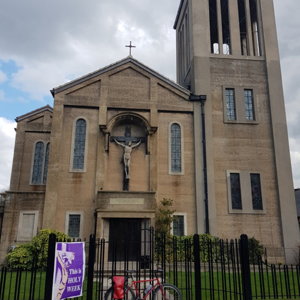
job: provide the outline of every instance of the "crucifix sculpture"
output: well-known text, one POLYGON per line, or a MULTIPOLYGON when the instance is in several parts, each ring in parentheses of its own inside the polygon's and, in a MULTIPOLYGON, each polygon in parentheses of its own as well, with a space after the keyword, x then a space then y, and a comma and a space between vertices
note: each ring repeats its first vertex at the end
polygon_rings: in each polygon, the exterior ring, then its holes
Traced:
POLYGON ((130 126, 126 126, 124 136, 112 136, 109 140, 124 148, 123 156, 124 174, 123 186, 123 190, 128 190, 129 188, 130 172, 131 154, 133 149, 138 147, 145 140, 144 137, 132 137, 131 134, 131 128, 130 126))

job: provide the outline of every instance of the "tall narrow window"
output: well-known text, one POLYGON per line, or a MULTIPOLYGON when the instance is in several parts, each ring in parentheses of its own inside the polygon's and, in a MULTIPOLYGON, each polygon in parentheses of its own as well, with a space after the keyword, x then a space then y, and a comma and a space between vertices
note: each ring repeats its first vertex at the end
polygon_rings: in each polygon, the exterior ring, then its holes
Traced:
POLYGON ((186 70, 186 41, 185 28, 185 24, 182 24, 181 30, 182 34, 182 54, 183 52, 182 62, 183 76, 187 75, 185 74, 186 70))
POLYGON ((247 33, 247 28, 246 13, 245 0, 237 0, 238 2, 239 23, 240 31, 240 37, 241 51, 242 55, 248 55, 248 43, 247 38, 248 40, 247 33))
POLYGON ((31 184, 35 184, 37 185, 46 183, 47 179, 48 166, 49 150, 50 143, 45 143, 42 141, 40 141, 35 144, 35 149, 33 163, 32 173, 31 184))
POLYGON ((232 209, 242 209, 242 202, 241 191, 240 178, 240 174, 238 173, 230 173, 230 181, 231 197, 232 209))
POLYGON ((182 162, 181 143, 181 128, 179 124, 175 123, 174 122, 171 126, 171 172, 178 173, 182 172, 182 162))
POLYGON ((68 217, 68 235, 73 238, 76 238, 80 237, 80 227, 81 215, 79 214, 69 214, 68 217))
POLYGON ((183 236, 185 235, 184 220, 184 216, 182 215, 174 215, 173 218, 173 235, 179 236, 183 236))
POLYGON ((252 37, 253 41, 254 53, 256 56, 261 56, 261 48, 260 41, 259 28, 258 15, 257 6, 259 5, 257 1, 258 0, 250 0, 250 13, 251 21, 252 37))
POLYGON ((245 114, 246 120, 255 120, 254 107, 253 94, 253 90, 251 89, 245 89, 244 92, 244 98, 245 110, 245 114))
POLYGON ((251 183, 252 201, 253 209, 256 210, 262 210, 263 208, 262 198, 261 189, 261 185, 260 174, 256 174, 252 173, 253 174, 250 174, 251 183))
POLYGON ((236 120, 236 111, 235 94, 235 90, 231 88, 226 88, 225 90, 225 94, 226 108, 227 120, 236 120))
POLYGON ((222 25, 223 45, 223 54, 228 55, 232 54, 231 53, 231 43, 230 30, 229 15, 228 0, 221 0, 221 7, 222 25))
POLYGON ((45 184, 47 180, 48 168, 49 153, 50 143, 47 143, 46 148, 45 156, 44 165, 43 180, 44 185, 45 184))
POLYGON ((179 65, 180 78, 180 82, 183 86, 184 78, 183 62, 184 52, 184 46, 183 37, 182 26, 178 32, 179 48, 179 57, 178 61, 179 65))
POLYGON ((187 70, 185 71, 187 71, 190 64, 190 46, 189 29, 189 17, 188 12, 185 17, 185 28, 186 44, 186 64, 187 70))
POLYGON ((84 168, 85 149, 86 133, 86 121, 83 119, 79 119, 76 121, 75 130, 74 148, 73 157, 73 169, 79 170, 83 170, 84 168))
POLYGON ((32 174, 32 178, 31 183, 34 184, 42 184, 43 173, 44 159, 44 144, 42 141, 35 143, 35 148, 33 165, 32 174))
POLYGON ((210 35, 211 49, 211 53, 215 54, 219 54, 220 53, 219 48, 218 29, 218 25, 217 8, 216 0, 209 0, 209 7, 210 27, 210 35))

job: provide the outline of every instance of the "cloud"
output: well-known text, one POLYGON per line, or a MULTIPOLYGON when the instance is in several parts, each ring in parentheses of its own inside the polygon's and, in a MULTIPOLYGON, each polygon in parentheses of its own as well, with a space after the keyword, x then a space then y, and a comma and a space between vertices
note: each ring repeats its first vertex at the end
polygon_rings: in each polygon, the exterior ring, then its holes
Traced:
POLYGON ((4 101, 5 99, 5 94, 3 90, 0 90, 0 101, 4 101))
POLYGON ((32 98, 41 100, 49 94, 49 90, 70 80, 116 61, 128 55, 128 49, 124 47, 131 39, 137 46, 133 54, 136 58, 174 79, 175 75, 175 32, 171 29, 180 0, 152 1, 148 0, 140 1, 133 0, 119 1, 104 0, 100 1, 92 0, 87 2, 68 0, 39 1, 29 0, 25 2, 13 0, 5 0, 1 2, 0 23, 0 58, 14 60, 21 68, 12 76, 12 85, 20 90, 29 94, 32 98), (160 10, 153 10, 154 5, 159 5, 160 10), (152 59, 154 54, 157 59, 152 59))
POLYGON ((7 80, 7 76, 4 72, 0 70, 0 84, 6 81, 7 80))
MULTIPOLYGON (((9 95, 9 88, 0 90, 0 100, 7 105, 6 111, 16 110, 15 105, 23 106, 24 111, 17 114, 28 113, 28 101, 38 101, 42 103, 49 94, 49 90, 77 77, 101 68, 127 56, 129 49, 124 47, 131 41, 137 46, 133 53, 134 57, 165 75, 175 79, 175 32, 171 29, 180 0, 167 0, 163 1, 153 0, 138 1, 134 0, 115 1, 107 0, 93 0, 85 2, 77 0, 56 0, 34 1, 2 0, 0 14, 0 61, 12 61, 16 68, 5 77, 2 72, 2 80, 6 80, 5 84, 21 92, 19 96, 15 92, 9 95), (159 5, 159 10, 152 8, 159 5)), ((1 117, 0 130, 1 148, 0 157, 0 189, 8 188, 12 159, 14 139, 13 122, 1 117)))
POLYGON ((15 135, 14 129, 16 125, 15 123, 11 121, 4 118, 0 117, 0 138, 1 142, 0 153, 0 192, 5 190, 9 188, 9 186, 12 164, 13 154, 15 135))
MULTIPOLYGON (((17 102, 19 106, 30 101, 37 100, 41 103, 46 102, 45 98, 50 95, 49 90, 77 77, 96 70, 112 63, 128 55, 128 48, 124 48, 131 40, 136 47, 133 51, 133 56, 142 62, 175 81, 176 51, 175 32, 172 28, 180 0, 118 0, 91 0, 87 1, 73 0, 48 0, 42 1, 28 0, 24 1, 12 0, 2 0, 0 14, 0 60, 7 61, 11 60, 18 66, 12 74, 5 72, 0 73, 0 82, 10 85, 24 93, 21 98, 15 95, 9 95, 7 90, 0 90, 0 102, 5 101, 9 106, 17 102)), ((294 145, 291 151, 294 173, 297 179, 297 152, 300 148, 300 87, 299 82, 300 58, 300 20, 298 16, 300 8, 300 0, 274 0, 284 88, 288 123, 290 139, 294 145)), ((24 106, 24 111, 17 114, 27 113, 28 106, 24 106)))

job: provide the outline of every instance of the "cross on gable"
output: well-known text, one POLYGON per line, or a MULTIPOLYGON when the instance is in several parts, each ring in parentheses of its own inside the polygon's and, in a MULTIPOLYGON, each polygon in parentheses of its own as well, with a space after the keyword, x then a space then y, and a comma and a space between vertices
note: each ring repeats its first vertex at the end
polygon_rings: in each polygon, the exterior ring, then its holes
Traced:
POLYGON ((132 46, 131 40, 129 45, 126 45, 124 46, 129 48, 129 56, 131 56, 131 49, 137 47, 133 45, 132 46))
POLYGON ((145 142, 145 138, 143 137, 132 137, 131 134, 131 128, 130 126, 126 126, 125 129, 124 136, 112 136, 110 137, 110 141, 113 142, 115 140, 119 141, 117 142, 125 143, 127 145, 130 143, 128 142, 134 143, 138 143, 140 140, 142 143, 145 142))

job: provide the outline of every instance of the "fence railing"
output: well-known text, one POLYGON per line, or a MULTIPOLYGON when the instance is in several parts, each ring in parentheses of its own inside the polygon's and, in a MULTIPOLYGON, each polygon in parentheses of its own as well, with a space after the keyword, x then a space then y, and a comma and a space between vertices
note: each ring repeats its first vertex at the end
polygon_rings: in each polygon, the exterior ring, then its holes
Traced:
MULTIPOLYGON (((267 260, 262 260, 259 255, 254 257, 253 251, 249 251, 249 244, 247 236, 243 235, 240 239, 231 241, 212 239, 207 236, 194 235, 193 238, 184 238, 158 235, 153 229, 148 229, 141 232, 141 238, 137 241, 123 241, 113 242, 91 236, 86 245, 87 262, 83 296, 76 299, 102 300, 106 291, 111 285, 111 275, 125 275, 125 270, 134 270, 134 277, 138 280, 155 277, 156 269, 162 269, 161 280, 172 284, 180 289, 183 299, 190 300, 208 300, 218 299, 222 300, 279 299, 300 299, 300 265, 291 265, 269 264, 267 260)), ((26 269, 19 269, 3 266, 0 270, 0 300, 50 300, 53 276, 54 249, 56 241, 55 236, 50 236, 48 251, 48 264, 47 268, 38 267, 38 256, 32 259, 32 265, 26 269)), ((142 290, 146 287, 142 284, 138 287, 142 290)))

